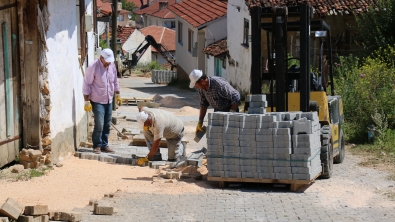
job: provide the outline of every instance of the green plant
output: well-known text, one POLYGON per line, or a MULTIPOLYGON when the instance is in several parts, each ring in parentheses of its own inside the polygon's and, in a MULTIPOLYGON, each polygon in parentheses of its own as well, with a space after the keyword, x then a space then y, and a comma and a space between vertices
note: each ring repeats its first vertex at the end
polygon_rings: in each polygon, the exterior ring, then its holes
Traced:
POLYGON ((100 39, 99 44, 99 46, 103 49, 108 48, 106 40, 104 40, 100 39))
POLYGON ((53 169, 47 166, 43 166, 37 169, 33 168, 26 171, 24 171, 17 176, 17 180, 27 180, 31 179, 35 177, 40 177, 47 174, 49 170, 51 170, 53 169))
MULTIPOLYGON (((122 9, 132 12, 133 12, 136 7, 137 9, 137 7, 134 3, 127 0, 121 0, 122 5, 122 9)), ((132 17, 130 19, 134 21, 135 21, 135 15, 136 14, 132 13, 132 17)))
POLYGON ((150 61, 152 62, 148 63, 148 69, 151 70, 162 70, 163 68, 158 61, 150 61))
POLYGON ((387 135, 388 125, 388 124, 386 116, 382 110, 381 113, 378 112, 376 108, 371 116, 372 119, 374 123, 374 129, 373 129, 375 137, 376 143, 378 143, 381 147, 385 141, 387 135))

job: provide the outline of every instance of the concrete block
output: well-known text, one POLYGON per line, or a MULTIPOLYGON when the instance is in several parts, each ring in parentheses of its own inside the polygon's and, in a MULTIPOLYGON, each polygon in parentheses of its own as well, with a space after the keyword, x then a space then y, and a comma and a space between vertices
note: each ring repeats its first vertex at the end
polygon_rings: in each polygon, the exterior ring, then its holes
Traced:
POLYGON ((238 158, 231 158, 227 157, 229 158, 223 158, 223 164, 226 165, 240 165, 240 159, 238 158))
POLYGON ((267 101, 251 101, 249 104, 249 108, 251 107, 255 108, 257 107, 261 107, 265 108, 268 107, 267 101))
POLYGON ((275 115, 263 115, 261 118, 261 122, 264 123, 269 123, 276 122, 277 120, 277 116, 275 115))
POLYGON ((207 157, 222 157, 224 155, 223 146, 221 146, 215 147, 217 149, 213 149, 214 147, 214 145, 212 146, 208 146, 207 157), (221 147, 221 149, 217 148, 220 147, 221 147))
POLYGON ((292 174, 292 179, 295 180, 311 180, 315 178, 322 170, 321 167, 316 167, 318 168, 313 169, 312 173, 304 174, 296 174, 298 173, 292 174))
POLYGON ((239 121, 230 121, 230 119, 227 123, 227 127, 235 128, 239 128, 240 126, 240 125, 239 121))
POLYGON ((271 179, 273 177, 273 173, 269 172, 259 172, 258 174, 258 178, 263 179, 271 179))
POLYGON ((208 126, 207 128, 207 132, 208 134, 211 133, 223 133, 223 127, 219 126, 208 126))
POLYGON ((280 167, 290 167, 290 160, 273 160, 273 166, 280 167))
POLYGON ((263 122, 259 125, 258 123, 257 126, 257 130, 258 128, 262 129, 266 129, 273 128, 273 122, 263 122))
MULTIPOLYGON (((114 162, 121 164, 132 164, 133 162, 133 158, 121 157, 117 157, 116 161, 114 162)), ((148 165, 148 162, 147 163, 148 165)))
POLYGON ((239 127, 231 127, 227 126, 229 127, 223 127, 223 133, 226 134, 239 134, 239 127))
POLYGON ((192 153, 188 156, 187 161, 187 165, 190 165, 197 166, 197 167, 202 165, 202 162, 204 155, 203 153, 192 153))
POLYGON ((257 160, 255 159, 240 159, 239 164, 240 162, 240 166, 252 166, 256 167, 257 163, 257 160))
POLYGON ((240 167, 240 171, 245 172, 257 172, 257 166, 255 165, 241 165, 240 167))
POLYGON ((300 112, 287 112, 282 115, 283 120, 288 121, 296 120, 296 118, 298 113, 302 113, 300 112))
POLYGON ((265 147, 259 146, 259 144, 257 141, 257 147, 256 152, 257 156, 259 154, 273 154, 274 152, 274 151, 273 147, 265 147))
POLYGON ((305 112, 301 113, 301 118, 305 118, 311 121, 317 121, 319 120, 318 115, 318 113, 316 112, 305 112))
POLYGON ((309 174, 313 172, 313 168, 311 167, 291 167, 292 170, 291 170, 293 174, 309 174))
POLYGON ((291 159, 290 154, 273 154, 273 159, 276 160, 283 160, 290 161, 291 159))
POLYGON ((308 148, 293 148, 293 154, 297 154, 312 155, 316 153, 319 149, 315 148, 311 148, 307 147, 308 148))
POLYGON ((94 203, 98 201, 99 200, 95 198, 91 198, 89 201, 88 205, 90 206, 94 206, 94 203))
POLYGON ((15 220, 22 214, 24 210, 24 206, 12 198, 8 198, 5 203, 1 206, 0 211, 0 215, 3 215, 15 220))
POLYGON ((289 180, 291 180, 293 179, 293 175, 292 174, 284 173, 273 173, 275 174, 275 178, 272 179, 276 179, 289 180))
POLYGON ((214 172, 220 171, 224 171, 224 166, 222 163, 221 165, 217 164, 207 164, 207 170, 210 171, 216 171, 214 172))
POLYGON ((279 121, 277 122, 273 122, 273 128, 292 128, 293 124, 293 122, 291 121, 279 121))
POLYGON ((278 173, 291 174, 292 172, 292 168, 290 166, 284 167, 273 166, 273 172, 277 174, 278 173))
POLYGON ((241 152, 239 156, 240 159, 251 159, 255 160, 256 158, 256 154, 252 154, 243 152, 241 152))
POLYGON ((259 174, 260 173, 255 172, 243 171, 241 173, 241 178, 258 178, 259 174))
MULTIPOLYGON (((240 153, 240 146, 224 146, 224 154, 225 152, 232 153, 240 153)), ((237 157, 239 156, 238 154, 237 157)))
POLYGON ((265 166, 272 167, 273 165, 273 160, 271 159, 257 159, 259 158, 256 159, 257 167, 260 166, 265 166))
POLYGON ((166 178, 169 179, 180 179, 181 175, 181 172, 169 171, 167 172, 166 173, 166 178))
POLYGON ((1 217, 0 215, 0 222, 9 222, 9 221, 8 217, 1 217))
POLYGON ((240 120, 239 125, 240 123, 239 127, 241 128, 250 129, 256 129, 257 127, 257 123, 255 122, 245 122, 247 121, 241 122, 240 120))
MULTIPOLYGON (((203 128, 204 132, 200 131, 199 130, 194 139, 194 141, 198 143, 202 137, 206 134, 207 130, 207 127, 205 126, 201 127, 203 128)), ((208 126, 211 127, 213 126, 208 126)), ((220 128, 222 128, 221 126, 220 128)))
POLYGON ((273 149, 273 153, 276 154, 291 154, 292 152, 292 148, 290 147, 276 147, 273 149))
POLYGON ((229 171, 224 171, 224 177, 233 178, 241 178, 241 172, 229 171))
POLYGON ((208 125, 211 126, 224 126, 224 120, 222 119, 209 119, 208 121, 208 125))
POLYGON ((256 159, 256 153, 257 155, 256 151, 257 151, 256 147, 240 147, 241 154, 251 154, 255 156, 256 159))
POLYGON ((65 221, 75 222, 80 221, 82 220, 82 216, 81 212, 67 211, 57 211, 49 214, 49 218, 50 220, 65 221), (51 216, 51 215, 53 215, 52 219, 51 216))
POLYGON ((228 115, 228 113, 224 112, 212 112, 214 113, 209 113, 208 115, 208 119, 216 119, 223 120, 224 116, 224 115, 228 115))
POLYGON ((248 145, 242 145, 245 144, 252 144, 250 145, 247 146, 251 146, 256 146, 256 135, 254 134, 250 135, 239 135, 239 137, 240 145, 245 146, 246 146, 248 145), (250 142, 252 143, 249 143, 250 142))
POLYGON ((266 112, 266 108, 264 107, 249 107, 248 110, 248 114, 265 114, 266 112))
POLYGON ((256 167, 256 171, 259 172, 263 172, 272 173, 274 172, 273 167, 274 166, 265 166, 257 165, 256 167))
POLYGON ((240 145, 240 141, 239 140, 235 140, 231 139, 232 140, 226 139, 225 138, 222 142, 224 147, 227 146, 238 146, 240 145))
POLYGON ((278 129, 273 129, 273 134, 278 135, 285 136, 289 136, 286 138, 291 139, 291 129, 289 128, 276 128, 278 129))
POLYGON ((36 205, 34 206, 25 206, 24 216, 25 215, 32 216, 39 215, 43 215, 48 214, 48 205, 36 205))
POLYGON ((208 174, 208 176, 211 177, 225 177, 224 171, 210 171, 209 169, 208 174))
POLYGON ((302 134, 312 134, 313 132, 312 126, 312 121, 308 120, 305 118, 301 118, 301 119, 293 121, 293 135, 302 134))
POLYGON ((261 116, 263 115, 259 114, 246 114, 245 117, 245 122, 253 122, 257 123, 261 121, 261 116))
POLYGON ((224 139, 220 138, 207 138, 207 144, 210 145, 217 145, 221 146, 223 145, 222 140, 224 139))
POLYGON ((236 172, 240 171, 240 167, 239 165, 235 165, 231 164, 230 165, 228 164, 224 164, 223 167, 224 171, 232 171, 236 172))
POLYGON ((246 100, 246 102, 249 102, 254 101, 252 102, 266 101, 266 95, 264 94, 256 94, 252 95, 247 95, 246 100))
MULTIPOLYGON (((279 139, 275 138, 277 139, 273 140, 273 144, 274 150, 278 149, 279 148, 289 148, 287 149, 291 150, 292 146, 291 140, 287 139, 286 138, 286 137, 281 138, 281 136, 279 139)), ((290 150, 289 153, 291 153, 290 150)), ((272 138, 274 139, 275 137, 272 138)))
MULTIPOLYGON (((223 137, 223 133, 222 132, 220 133, 216 133, 210 132, 212 133, 207 133, 206 135, 207 139, 221 139, 223 137)), ((199 142, 201 138, 199 140, 199 137, 197 141, 199 142)))
POLYGON ((254 135, 255 138, 256 131, 257 129, 241 128, 239 131, 239 135, 247 136, 250 135, 254 135))
POLYGON ((114 158, 110 156, 100 156, 99 159, 100 162, 102 162, 115 163, 116 162, 116 158, 114 158))

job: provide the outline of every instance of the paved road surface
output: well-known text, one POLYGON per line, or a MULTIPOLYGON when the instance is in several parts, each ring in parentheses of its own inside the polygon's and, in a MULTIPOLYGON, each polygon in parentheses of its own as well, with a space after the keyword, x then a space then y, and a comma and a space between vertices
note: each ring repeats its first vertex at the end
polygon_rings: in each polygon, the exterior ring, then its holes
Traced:
MULTIPOLYGON (((177 195, 148 193, 130 193, 118 192, 120 196, 110 199, 118 212, 111 216, 105 216, 93 215, 91 206, 75 210, 83 213, 83 221, 216 221, 367 221, 376 221, 385 222, 395 221, 395 202, 386 196, 395 193, 395 181, 387 180, 387 174, 371 168, 362 167, 358 165, 359 159, 347 153, 344 163, 335 165, 333 177, 327 180, 317 180, 309 186, 303 187, 296 192, 289 192, 289 187, 274 187, 270 184, 234 184, 225 189, 219 189, 216 182, 206 182, 209 186, 201 193, 186 193, 177 195)), ((121 78, 122 97, 150 97, 158 93, 162 97, 170 95, 186 101, 198 108, 198 100, 197 93, 189 90, 182 90, 172 87, 152 84, 148 78, 121 78)), ((119 154, 130 155, 129 152, 146 153, 144 149, 137 147, 131 147, 121 141, 113 141, 112 146, 119 154)), ((135 106, 122 106, 116 113, 131 119, 138 113, 135 106)), ((186 125, 194 126, 197 120, 197 116, 188 116, 183 119, 186 125)), ((200 149, 205 140, 198 144, 191 142, 188 148, 188 152, 200 149)), ((126 122, 128 128, 136 125, 134 121, 126 122)), ((193 141, 193 133, 188 133, 189 141, 193 141)), ((194 183, 195 179, 182 179, 189 183, 194 183)))

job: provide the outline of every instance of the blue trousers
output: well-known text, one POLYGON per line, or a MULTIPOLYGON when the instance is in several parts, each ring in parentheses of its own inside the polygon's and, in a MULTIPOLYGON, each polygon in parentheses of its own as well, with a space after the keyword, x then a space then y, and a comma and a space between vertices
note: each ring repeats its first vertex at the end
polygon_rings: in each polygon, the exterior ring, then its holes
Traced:
POLYGON ((92 136, 93 148, 95 148, 99 147, 102 149, 108 146, 108 139, 110 131, 110 126, 112 118, 112 103, 107 104, 103 104, 97 103, 91 101, 93 114, 94 114, 94 128, 92 136))

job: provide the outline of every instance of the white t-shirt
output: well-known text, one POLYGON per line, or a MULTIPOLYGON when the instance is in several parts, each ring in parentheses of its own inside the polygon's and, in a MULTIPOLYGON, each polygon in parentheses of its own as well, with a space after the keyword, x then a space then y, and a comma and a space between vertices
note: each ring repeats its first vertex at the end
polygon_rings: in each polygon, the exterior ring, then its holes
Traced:
POLYGON ((152 125, 151 125, 149 130, 154 134, 154 140, 157 140, 162 138, 163 137, 167 139, 174 138, 180 134, 184 127, 184 125, 182 121, 173 114, 170 112, 163 110, 156 109, 152 109, 145 107, 142 110, 151 115, 152 121, 152 125))

